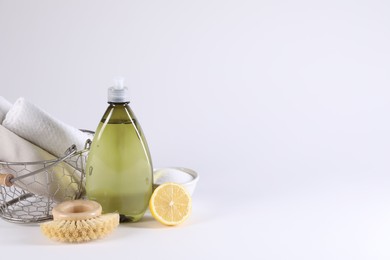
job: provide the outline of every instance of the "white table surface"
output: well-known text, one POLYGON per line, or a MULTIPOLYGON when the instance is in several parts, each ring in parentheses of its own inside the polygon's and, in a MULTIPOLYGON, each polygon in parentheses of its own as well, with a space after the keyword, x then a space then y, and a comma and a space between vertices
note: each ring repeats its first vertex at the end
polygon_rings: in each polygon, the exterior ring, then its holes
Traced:
POLYGON ((390 203, 389 178, 371 174, 353 180, 347 175, 341 174, 337 177, 325 177, 277 180, 264 176, 262 184, 257 184, 261 178, 253 178, 254 182, 242 178, 234 182, 226 181, 217 186, 206 184, 210 179, 207 172, 200 172, 201 179, 193 196, 193 212, 189 219, 180 226, 167 227, 156 222, 148 212, 140 222, 122 224, 112 233, 105 238, 88 243, 76 244, 65 244, 51 241, 42 235, 38 225, 21 225, 0 221, 2 256, 17 257, 13 259, 25 259, 32 256, 42 259, 68 259, 73 256, 79 259, 98 256, 102 258, 113 257, 121 257, 137 259, 388 259, 390 255, 390 211, 388 206, 390 203))

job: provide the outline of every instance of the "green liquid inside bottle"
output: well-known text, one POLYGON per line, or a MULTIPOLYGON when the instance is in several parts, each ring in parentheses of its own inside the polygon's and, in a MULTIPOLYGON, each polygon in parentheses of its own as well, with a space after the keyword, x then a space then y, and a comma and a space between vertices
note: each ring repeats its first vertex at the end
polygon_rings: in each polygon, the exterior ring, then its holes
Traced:
POLYGON ((134 222, 142 218, 147 208, 152 193, 153 175, 153 169, 149 149, 142 131, 134 114, 127 103, 110 103, 95 133, 88 157, 86 168, 86 194, 88 199, 96 201, 102 205, 103 213, 118 212, 121 216, 121 222, 127 221, 134 222))

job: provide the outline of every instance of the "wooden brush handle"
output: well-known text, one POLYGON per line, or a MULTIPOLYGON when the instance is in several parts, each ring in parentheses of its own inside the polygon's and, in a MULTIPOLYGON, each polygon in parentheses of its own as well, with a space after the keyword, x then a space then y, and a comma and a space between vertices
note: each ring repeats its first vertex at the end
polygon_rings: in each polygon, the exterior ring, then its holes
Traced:
POLYGON ((15 177, 11 174, 4 174, 0 173, 0 185, 9 187, 13 185, 14 184, 10 181, 15 177))
POLYGON ((100 204, 94 201, 86 200, 71 200, 69 201, 62 202, 53 208, 52 213, 54 220, 68 220, 72 221, 83 220, 94 218, 100 216, 102 212, 102 208, 100 204))

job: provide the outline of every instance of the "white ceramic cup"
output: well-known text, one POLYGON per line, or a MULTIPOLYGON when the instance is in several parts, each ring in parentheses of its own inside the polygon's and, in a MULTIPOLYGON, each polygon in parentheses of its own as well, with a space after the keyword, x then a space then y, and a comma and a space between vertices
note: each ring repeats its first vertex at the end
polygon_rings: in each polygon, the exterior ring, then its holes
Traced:
POLYGON ((193 195, 195 189, 199 178, 199 174, 195 171, 187 168, 179 167, 167 167, 165 168, 158 168, 154 169, 153 173, 154 183, 154 188, 156 188, 160 185, 164 183, 172 182, 177 183, 181 185, 186 188, 190 195, 193 195))

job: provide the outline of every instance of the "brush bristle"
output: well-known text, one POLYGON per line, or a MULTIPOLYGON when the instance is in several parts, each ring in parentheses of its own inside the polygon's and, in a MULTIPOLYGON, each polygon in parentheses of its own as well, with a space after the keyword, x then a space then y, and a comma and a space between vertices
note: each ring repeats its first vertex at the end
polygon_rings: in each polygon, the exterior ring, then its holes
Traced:
POLYGON ((101 238, 112 232, 119 224, 119 214, 115 213, 110 213, 108 214, 104 214, 98 217, 92 219, 71 221, 72 220, 55 220, 41 224, 40 227, 43 234, 53 240, 64 242, 74 243, 85 242, 101 238))

